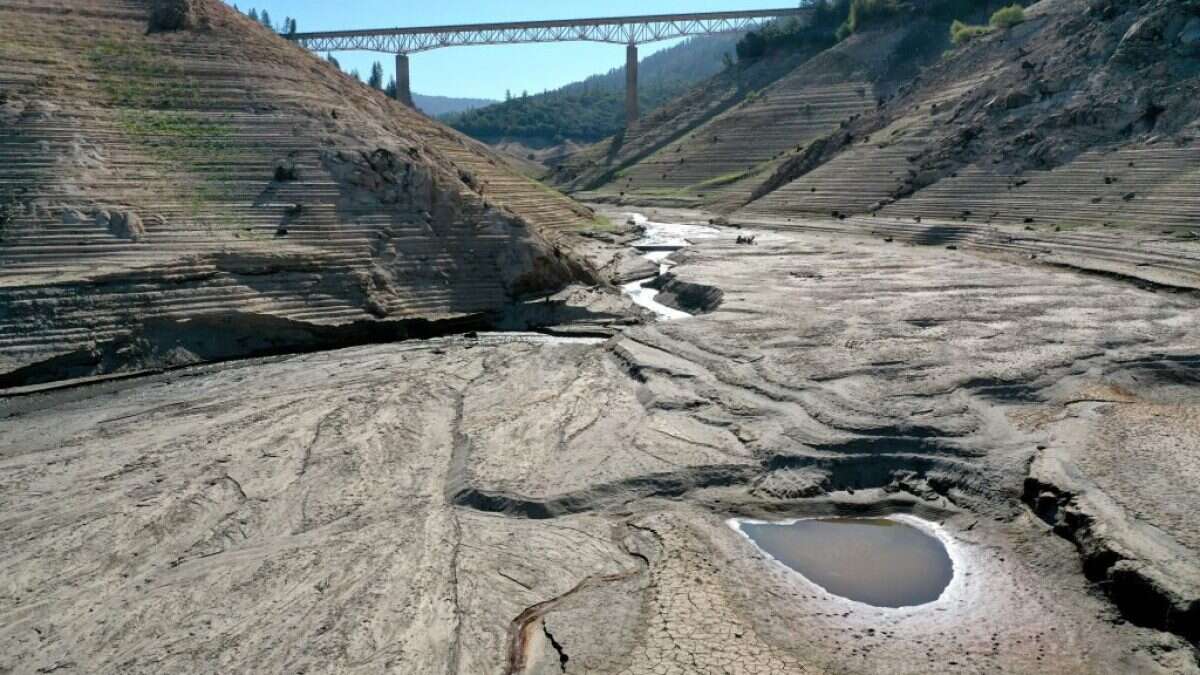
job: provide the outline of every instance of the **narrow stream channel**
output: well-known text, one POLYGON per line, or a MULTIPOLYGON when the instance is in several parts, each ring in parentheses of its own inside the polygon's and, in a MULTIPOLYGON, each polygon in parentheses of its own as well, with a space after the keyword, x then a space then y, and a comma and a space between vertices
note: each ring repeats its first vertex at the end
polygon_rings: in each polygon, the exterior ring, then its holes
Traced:
MULTIPOLYGON (((644 227, 644 237, 632 243, 632 247, 642 252, 645 258, 659 265, 658 276, 665 274, 673 264, 668 257, 676 251, 692 244, 693 240, 718 237, 720 233, 717 229, 706 225, 651 222, 645 215, 630 212, 629 216, 638 225, 644 227)), ((655 313, 661 321, 685 318, 693 316, 689 313, 658 303, 655 299, 659 290, 646 286, 658 277, 650 277, 623 285, 623 292, 631 297, 634 303, 655 313)))

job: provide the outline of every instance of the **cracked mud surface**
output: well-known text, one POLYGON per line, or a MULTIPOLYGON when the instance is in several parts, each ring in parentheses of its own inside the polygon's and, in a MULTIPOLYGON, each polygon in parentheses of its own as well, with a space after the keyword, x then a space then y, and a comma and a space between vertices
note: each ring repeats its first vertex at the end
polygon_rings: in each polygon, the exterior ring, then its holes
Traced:
POLYGON ((1193 296, 1148 292, 1112 280, 979 258, 964 252, 810 234, 758 233, 757 246, 737 245, 730 233, 677 254, 679 279, 721 289, 722 305, 701 317, 631 328, 606 343, 496 344, 435 340, 241 362, 0 401, 0 562, 9 573, 0 589, 0 672, 657 673, 1199 672, 1186 614, 1197 595, 1193 489, 1200 313, 1193 296), (830 597, 766 558, 724 522, 730 516, 878 515, 909 512, 942 524, 964 562, 946 596, 931 605, 887 611, 830 597), (1119 592, 1131 578, 1177 609, 1157 625, 1119 592))

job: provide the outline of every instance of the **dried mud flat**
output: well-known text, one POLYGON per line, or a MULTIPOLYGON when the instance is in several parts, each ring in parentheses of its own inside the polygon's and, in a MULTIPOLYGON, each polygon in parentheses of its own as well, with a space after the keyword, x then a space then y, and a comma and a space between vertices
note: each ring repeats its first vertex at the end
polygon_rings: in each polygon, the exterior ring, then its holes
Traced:
POLYGON ((763 232, 747 247, 730 231, 677 254, 670 284, 722 291, 720 306, 694 318, 629 328, 608 341, 439 339, 238 362, 0 400, 0 564, 0 673, 386 672, 407 673, 1027 673, 1200 672, 1194 649, 1200 544, 1195 523, 1200 397, 1200 299, 1191 294, 1155 292, 1108 278, 982 257, 970 252, 808 232, 763 232), (953 543, 956 579, 937 603, 882 610, 833 598, 770 561, 725 523, 728 518, 911 513, 939 523, 953 543))

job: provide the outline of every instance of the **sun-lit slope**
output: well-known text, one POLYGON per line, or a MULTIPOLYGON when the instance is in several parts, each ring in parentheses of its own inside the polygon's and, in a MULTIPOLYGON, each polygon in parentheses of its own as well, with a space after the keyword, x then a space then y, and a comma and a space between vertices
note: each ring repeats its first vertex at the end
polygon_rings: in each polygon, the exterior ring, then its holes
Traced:
POLYGON ((870 85, 859 80, 842 84, 772 88, 714 120, 634 166, 614 181, 615 186, 634 196, 676 193, 680 196, 706 200, 718 193, 739 189, 735 186, 745 177, 762 171, 790 147, 804 143, 835 128, 840 121, 875 104, 870 85))
POLYGON ((673 200, 734 209, 749 200, 753 189, 781 163, 803 150, 807 144, 843 126, 845 122, 876 108, 880 97, 890 94, 896 80, 929 55, 921 45, 932 39, 936 23, 922 20, 858 34, 802 62, 785 76, 759 90, 743 92, 740 102, 640 161, 619 171, 601 192, 623 192, 628 199, 673 200))
POLYGON ((1028 21, 1010 30, 994 32, 951 51, 882 108, 821 139, 766 180, 742 213, 754 217, 876 213, 891 218, 949 219, 1042 226, 1103 226, 1151 229, 1194 227, 1200 214, 1200 12, 1172 1, 1084 3, 1073 0, 1045 0, 1027 9, 1028 21))
POLYGON ((513 172, 489 150, 351 80, 333 68, 214 0, 175 3, 192 11, 184 30, 148 31, 151 0, 0 0, 0 355, 0 372, 127 335, 151 320, 175 320, 220 311, 330 325, 377 319, 439 319, 495 310, 520 293, 559 285, 589 275, 560 251, 570 233, 591 223, 589 210, 513 172))
MULTIPOLYGON (((1108 227, 1196 228, 1200 221, 1200 144, 1160 138, 1088 151, 1068 163, 1049 171, 1018 173, 996 173, 976 164, 915 194, 911 199, 899 201, 881 211, 881 215, 914 217, 963 218, 999 223, 1039 223, 1049 225, 1082 225, 1108 227)), ((1194 126, 1184 134, 1193 138, 1200 136, 1200 127, 1194 126)))
POLYGON ((748 215, 824 215, 867 212, 884 200, 893 197, 911 178, 911 157, 929 144, 931 137, 937 135, 949 114, 944 101, 973 86, 974 80, 968 79, 938 92, 938 97, 911 109, 908 114, 898 118, 887 126, 861 139, 846 135, 836 135, 833 143, 844 144, 840 151, 794 180, 786 183, 746 207, 742 212, 748 215))
POLYGON ((637 125, 613 137, 578 150, 556 165, 550 179, 570 190, 587 190, 600 187, 611 181, 613 174, 645 158, 742 101, 748 93, 767 86, 786 74, 813 54, 813 49, 770 55, 754 63, 738 68, 729 68, 704 81, 640 119, 637 125))

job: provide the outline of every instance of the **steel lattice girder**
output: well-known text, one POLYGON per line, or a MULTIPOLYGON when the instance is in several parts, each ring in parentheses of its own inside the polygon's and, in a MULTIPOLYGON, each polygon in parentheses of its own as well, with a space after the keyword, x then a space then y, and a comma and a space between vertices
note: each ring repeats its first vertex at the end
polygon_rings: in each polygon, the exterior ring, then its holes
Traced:
POLYGON ((811 15, 811 8, 797 8, 704 13, 488 24, 303 33, 287 36, 308 49, 318 52, 349 51, 370 51, 405 54, 455 46, 587 41, 620 44, 638 44, 689 36, 744 32, 773 19, 793 17, 806 21, 811 15))

